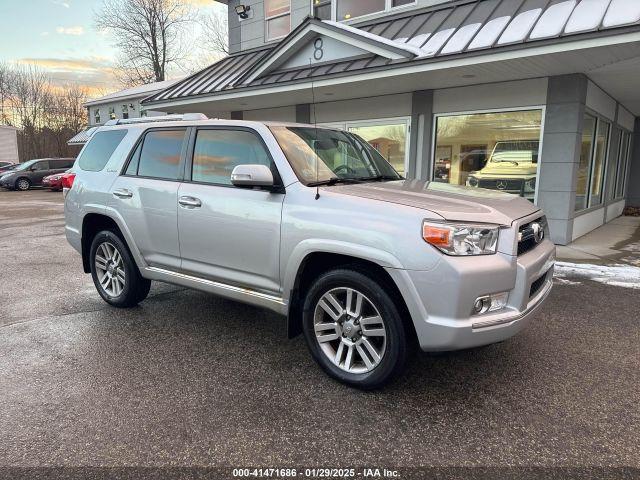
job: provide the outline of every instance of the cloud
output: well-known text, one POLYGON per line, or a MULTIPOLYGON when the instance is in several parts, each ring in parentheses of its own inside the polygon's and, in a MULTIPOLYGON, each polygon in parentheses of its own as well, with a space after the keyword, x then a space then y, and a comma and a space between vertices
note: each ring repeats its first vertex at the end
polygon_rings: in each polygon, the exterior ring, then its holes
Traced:
POLYGON ((87 88, 91 96, 101 96, 104 92, 114 90, 118 88, 114 73, 113 67, 110 59, 103 57, 71 58, 20 58, 17 63, 34 65, 42 69, 51 77, 53 84, 59 86, 73 83, 87 88))
POLYGON ((84 35, 84 27, 80 26, 63 27, 61 26, 56 28, 56 31, 58 34, 69 35, 77 36, 84 35))
POLYGON ((66 1, 62 0, 50 0, 53 4, 61 6, 65 8, 70 8, 70 3, 66 1))
POLYGON ((48 31, 44 31, 39 35, 44 36, 48 36, 49 34, 49 32, 48 31))

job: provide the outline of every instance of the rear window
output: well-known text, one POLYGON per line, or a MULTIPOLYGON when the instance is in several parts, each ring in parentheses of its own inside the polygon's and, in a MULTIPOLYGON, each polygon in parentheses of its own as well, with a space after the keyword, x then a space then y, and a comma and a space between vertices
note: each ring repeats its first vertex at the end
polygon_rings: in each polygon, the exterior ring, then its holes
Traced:
MULTIPOLYGON (((186 130, 181 128, 180 130, 163 130, 151 131, 146 134, 139 155, 137 175, 140 176, 172 180, 176 180, 180 178, 179 171, 181 156, 186 130)), ((127 174, 134 174, 127 169, 127 174)), ((132 158, 134 164, 137 158, 132 158)))
POLYGON ((83 150, 78 160, 78 164, 81 169, 87 171, 101 171, 105 166, 112 155, 127 133, 126 129, 100 132, 95 133, 89 142, 83 150))

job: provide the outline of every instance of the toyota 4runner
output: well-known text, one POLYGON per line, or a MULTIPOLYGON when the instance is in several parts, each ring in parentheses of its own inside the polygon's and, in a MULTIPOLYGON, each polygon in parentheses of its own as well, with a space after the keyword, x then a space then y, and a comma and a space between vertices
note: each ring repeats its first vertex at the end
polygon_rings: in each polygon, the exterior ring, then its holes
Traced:
POLYGON ((90 273, 100 296, 114 307, 132 307, 147 297, 152 279, 185 286, 270 309, 287 317, 289 337, 303 333, 313 358, 331 377, 360 388, 378 388, 401 373, 412 344, 416 343, 425 351, 443 351, 475 347, 505 340, 528 324, 551 290, 555 248, 549 238, 544 213, 526 199, 500 192, 402 178, 371 145, 353 133, 308 125, 206 119, 197 114, 143 121, 111 121, 96 130, 65 180, 66 236, 82 258, 85 273, 90 273))

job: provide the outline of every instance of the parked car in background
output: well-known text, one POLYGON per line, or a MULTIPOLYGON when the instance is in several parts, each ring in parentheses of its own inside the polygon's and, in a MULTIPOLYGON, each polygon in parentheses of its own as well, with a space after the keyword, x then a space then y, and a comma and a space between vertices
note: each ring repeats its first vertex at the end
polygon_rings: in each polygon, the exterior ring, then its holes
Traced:
POLYGON ((6 173, 0 176, 0 187, 6 188, 12 190, 27 190, 34 186, 41 186, 43 182, 44 177, 54 174, 63 173, 74 165, 75 159, 71 158, 47 158, 45 159, 35 159, 23 163, 13 170, 6 173))
MULTIPOLYGON (((91 274, 99 295, 113 307, 132 307, 146 298, 152 279, 199 289, 287 314, 290 337, 303 332, 313 358, 331 377, 361 388, 380 387, 400 373, 414 342, 426 351, 456 350, 499 342, 514 335, 529 323, 551 290, 555 252, 543 211, 527 200, 504 193, 439 183, 403 179, 370 144, 352 132, 306 125, 217 120, 194 120, 187 116, 149 123, 118 120, 96 131, 74 165, 65 200, 66 235, 69 242, 82 255, 84 272, 91 274)), ((260 335, 247 324, 246 335, 260 335)))
POLYGON ((3 161, 1 162, 0 163, 0 175, 5 172, 12 170, 19 166, 20 165, 15 163, 3 161))
POLYGON ((63 187, 62 180, 64 175, 72 170, 66 170, 68 171, 47 176, 43 178, 42 185, 43 187, 48 188, 53 191, 62 191, 63 187))

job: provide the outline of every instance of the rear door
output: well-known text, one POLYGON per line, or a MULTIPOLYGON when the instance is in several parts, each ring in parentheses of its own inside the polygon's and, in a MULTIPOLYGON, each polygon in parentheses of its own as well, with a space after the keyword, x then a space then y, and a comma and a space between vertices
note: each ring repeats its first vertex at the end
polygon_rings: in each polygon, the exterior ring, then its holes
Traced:
POLYGON ((41 185, 44 177, 50 174, 48 169, 50 169, 48 160, 40 160, 33 165, 30 170, 28 176, 33 186, 34 185, 41 185))
POLYGON ((130 156, 122 175, 118 177, 111 188, 113 205, 124 219, 141 254, 149 266, 176 270, 180 269, 180 253, 177 228, 178 188, 183 177, 184 161, 187 144, 187 128, 158 128, 145 131, 130 156))
POLYGON ((254 130, 243 128, 216 128, 204 127, 197 129, 192 139, 185 177, 178 194, 178 227, 183 271, 201 277, 253 290, 272 293, 280 293, 279 259, 281 215, 284 196, 283 190, 277 191, 263 189, 234 187, 231 183, 231 174, 234 167, 241 164, 261 164, 270 166, 275 178, 279 178, 266 145, 254 130))

